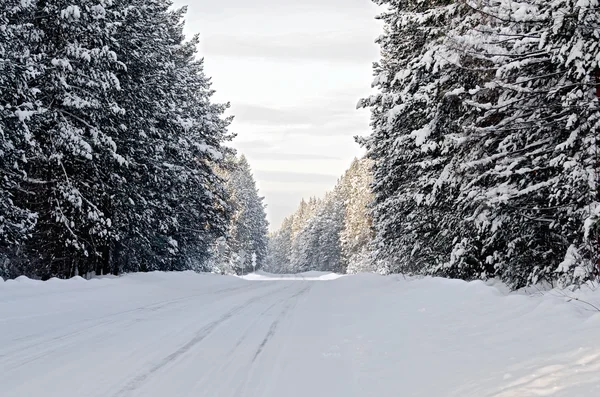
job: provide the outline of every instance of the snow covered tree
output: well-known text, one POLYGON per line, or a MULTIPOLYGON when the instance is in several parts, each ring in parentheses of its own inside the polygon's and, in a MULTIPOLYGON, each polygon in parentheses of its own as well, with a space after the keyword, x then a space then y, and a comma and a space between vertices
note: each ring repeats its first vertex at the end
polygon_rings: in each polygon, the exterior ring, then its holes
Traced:
POLYGON ((362 141, 374 163, 374 208, 375 250, 379 271, 429 273, 468 279, 498 276, 514 288, 544 280, 582 281, 589 276, 597 260, 597 238, 598 212, 596 136, 599 123, 598 104, 599 14, 597 1, 555 0, 455 0, 395 1, 377 0, 388 9, 381 15, 386 27, 380 39, 383 60, 375 65, 377 94, 358 103, 372 110, 373 135, 362 141))
POLYGON ((227 202, 224 181, 214 171, 226 151, 220 145, 231 137, 227 131, 230 119, 222 116, 228 104, 213 104, 209 78, 204 74, 202 60, 196 60, 198 37, 186 42, 183 33, 184 10, 170 10, 172 3, 166 0, 63 0, 11 1, 0 7, 0 87, 0 148, 2 152, 0 192, 0 239, 1 257, 12 256, 18 249, 21 264, 12 262, 18 272, 43 278, 54 276, 65 277, 93 271, 99 273, 146 270, 203 270, 215 240, 224 235, 229 224, 230 206, 227 202), (33 235, 21 245, 22 236, 33 235))
POLYGON ((272 233, 269 237, 267 258, 266 261, 266 270, 273 273, 291 273, 291 258, 292 236, 292 229, 293 217, 288 217, 283 220, 280 229, 272 233))
POLYGON ((228 105, 211 103, 212 92, 209 79, 204 73, 202 60, 196 60, 198 36, 185 43, 183 32, 183 17, 186 9, 170 10, 171 2, 164 0, 130 0, 124 14, 126 19, 117 32, 121 44, 118 54, 127 68, 119 76, 123 89, 119 98, 126 113, 118 120, 120 129, 119 142, 127 151, 126 156, 128 167, 122 170, 116 180, 112 206, 121 226, 122 241, 114 244, 113 268, 129 270, 173 270, 190 269, 203 270, 203 264, 208 258, 210 245, 227 231, 229 208, 225 195, 224 182, 213 170, 222 161, 225 150, 220 144, 229 138, 227 128, 231 119, 221 117, 228 105))
POLYGON ((473 122, 465 126, 466 135, 463 143, 460 176, 464 182, 460 202, 460 210, 468 226, 477 231, 475 235, 460 239, 455 248, 457 255, 453 265, 462 263, 460 258, 469 255, 494 266, 494 272, 511 285, 517 287, 544 280, 551 281, 559 275, 570 282, 588 278, 597 258, 598 243, 597 232, 592 226, 598 222, 598 159, 597 136, 600 125, 600 104, 597 96, 600 60, 600 11, 597 1, 498 0, 494 1, 466 1, 481 17, 481 25, 454 40, 465 52, 461 62, 466 69, 479 64, 480 72, 490 74, 490 82, 461 94, 462 100, 472 108, 473 122))
POLYGON ((346 268, 348 273, 367 272, 376 270, 370 256, 370 244, 373 238, 371 210, 370 206, 373 200, 371 189, 372 177, 372 162, 367 158, 359 160, 355 159, 342 179, 340 188, 342 196, 345 200, 344 224, 340 236, 342 267, 346 268))
POLYGON ((318 219, 314 217, 309 219, 308 219, 303 228, 298 232, 293 241, 291 246, 290 261, 290 273, 297 273, 306 272, 312 270, 316 270, 317 266, 316 260, 319 250, 319 235, 320 231, 316 224, 318 219))
POLYGON ((367 149, 367 157, 373 161, 374 222, 375 236, 375 258, 381 272, 423 272, 430 267, 443 262, 452 242, 448 232, 451 228, 451 209, 457 192, 448 176, 457 163, 453 154, 462 132, 461 123, 462 104, 452 94, 454 89, 475 84, 478 75, 461 70, 456 64, 459 54, 444 43, 450 30, 462 31, 472 23, 472 10, 459 1, 443 0, 412 0, 400 1, 376 0, 377 4, 387 6, 387 10, 380 16, 384 23, 384 33, 378 40, 381 48, 382 60, 374 65, 376 94, 359 102, 359 107, 369 107, 372 112, 372 135, 360 141, 367 149))
POLYGON ((297 210, 292 217, 291 234, 290 270, 290 272, 295 273, 309 270, 306 257, 307 258, 309 247, 310 236, 305 232, 319 205, 319 200, 313 197, 312 197, 307 201, 302 199, 300 204, 297 210))
POLYGON ((342 273, 340 257, 340 241, 339 236, 343 223, 343 203, 336 191, 327 193, 323 200, 312 199, 307 203, 303 200, 296 215, 307 217, 291 244, 290 265, 291 271, 295 273, 310 271, 336 271, 342 273))
POLYGON ((344 226, 345 206, 345 201, 338 184, 332 193, 327 193, 315 215, 316 223, 316 229, 314 232, 318 239, 317 255, 314 260, 314 264, 315 270, 322 271, 329 271, 339 273, 346 273, 346 264, 342 262, 341 253, 341 247, 340 234, 344 226))
POLYGON ((232 255, 233 271, 238 274, 251 272, 255 264, 257 269, 263 267, 267 256, 268 234, 268 224, 265 211, 264 198, 260 196, 247 159, 243 155, 238 159, 233 159, 226 173, 228 197, 233 207, 233 213, 229 232, 228 245, 232 255))
POLYGON ((370 185, 371 166, 369 160, 354 160, 350 168, 338 182, 332 191, 327 193, 323 199, 302 200, 296 212, 284 220, 281 228, 270 236, 267 266, 270 271, 284 273, 295 273, 309 271, 330 271, 344 274, 351 262, 354 269, 371 270, 370 263, 371 220, 370 211, 367 207, 371 200, 370 185))
POLYGON ((35 60, 28 48, 28 43, 40 41, 40 32, 28 22, 32 19, 35 8, 33 2, 11 0, 3 3, 0 7, 0 277, 18 275, 19 270, 14 268, 10 260, 30 234, 35 224, 36 214, 30 211, 18 198, 31 193, 25 190, 25 182, 29 179, 23 167, 36 151, 36 145, 25 121, 32 115, 40 111, 36 99, 37 91, 28 86, 36 74, 35 60))
POLYGON ((100 245, 113 236, 112 222, 100 208, 99 201, 104 192, 101 164, 121 161, 112 138, 113 130, 105 120, 123 111, 114 100, 114 95, 120 88, 115 72, 123 67, 113 50, 115 26, 120 20, 119 13, 114 10, 111 2, 46 0, 33 3, 34 9, 29 22, 39 33, 39 40, 29 40, 27 50, 35 61, 35 77, 27 86, 36 93, 36 106, 40 109, 23 120, 36 146, 36 152, 24 168, 30 182, 26 189, 31 195, 25 194, 17 200, 26 204, 29 210, 38 214, 38 225, 25 250, 29 262, 37 262, 37 272, 43 276, 73 275, 89 270, 87 265, 95 259, 100 245))

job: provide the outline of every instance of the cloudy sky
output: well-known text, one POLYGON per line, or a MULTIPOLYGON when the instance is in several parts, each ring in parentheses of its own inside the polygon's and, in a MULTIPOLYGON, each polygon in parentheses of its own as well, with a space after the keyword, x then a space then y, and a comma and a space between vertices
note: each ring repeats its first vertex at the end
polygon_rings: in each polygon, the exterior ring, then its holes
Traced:
POLYGON ((321 196, 333 187, 337 179, 361 151, 352 137, 369 134, 369 112, 356 109, 357 100, 371 92, 371 65, 379 56, 374 40, 381 32, 379 23, 374 19, 378 9, 368 0, 175 0, 175 6, 188 5, 186 33, 201 33, 200 53, 205 58, 206 70, 213 80, 213 86, 217 91, 215 100, 232 102, 231 112, 236 118, 231 130, 237 134, 233 145, 249 159, 262 195, 266 197, 271 230, 277 229, 283 218, 293 212, 302 197, 321 196))

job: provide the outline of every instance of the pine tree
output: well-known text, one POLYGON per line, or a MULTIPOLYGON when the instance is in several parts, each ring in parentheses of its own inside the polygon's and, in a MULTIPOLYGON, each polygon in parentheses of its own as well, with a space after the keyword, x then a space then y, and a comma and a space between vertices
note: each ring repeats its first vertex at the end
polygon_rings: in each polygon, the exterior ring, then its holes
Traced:
POLYGON ((327 193, 323 199, 312 198, 307 201, 302 200, 296 212, 284 220, 281 228, 270 236, 267 266, 270 271, 282 273, 294 273, 310 271, 328 271, 346 274, 348 266, 352 269, 371 270, 370 244, 372 236, 370 228, 371 218, 368 206, 373 198, 370 191, 371 173, 371 163, 367 160, 355 160, 350 168, 338 182, 332 191, 327 193))
POLYGON ((224 180, 214 173, 226 150, 220 145, 232 136, 226 131, 231 119, 222 116, 228 104, 213 104, 209 78, 204 74, 202 60, 196 60, 198 37, 186 42, 183 33, 184 9, 172 11, 168 0, 49 0, 14 2, 0 10, 1 36, 12 42, 10 47, 0 43, 1 65, 0 120, 2 161, 1 166, 0 205, 7 208, 0 221, 0 255, 8 257, 18 250, 21 263, 11 262, 17 273, 45 278, 53 276, 65 277, 95 271, 99 273, 147 270, 206 270, 210 249, 229 226, 230 206, 226 199, 224 180), (18 245, 27 233, 33 236, 24 244, 18 245), (29 232, 36 218, 36 227, 29 232))
POLYGON ((377 271, 370 256, 370 244, 373 238, 371 210, 370 206, 373 200, 371 191, 372 175, 372 162, 368 159, 355 159, 342 179, 341 193, 345 199, 344 225, 340 235, 340 241, 342 253, 342 266, 346 268, 348 273, 377 271))
POLYGON ((266 263, 266 270, 273 273, 292 273, 291 264, 292 230, 293 216, 284 219, 280 228, 269 236, 268 249, 266 263))
POLYGON ((242 155, 239 159, 233 158, 228 159, 229 163, 221 172, 227 183, 228 200, 234 208, 227 238, 220 250, 224 254, 218 259, 217 266, 223 267, 225 273, 243 274, 252 271, 255 266, 257 270, 263 267, 267 258, 268 235, 268 224, 266 217, 264 198, 260 196, 247 159, 242 155))
POLYGON ((386 27, 380 40, 382 59, 375 67, 377 94, 358 104, 372 109, 373 135, 362 141, 374 163, 374 203, 375 255, 380 271, 426 273, 468 279, 498 276, 515 288, 544 280, 553 281, 558 277, 569 282, 581 282, 591 275, 596 262, 598 213, 596 136, 599 123, 598 102, 598 2, 566 0, 553 1, 533 0, 381 1, 376 3, 389 6, 382 16, 386 27))
POLYGON ((289 269, 291 273, 297 273, 310 270, 310 265, 308 257, 311 243, 310 242, 313 238, 312 233, 308 232, 309 224, 311 220, 314 216, 315 212, 319 205, 319 201, 312 196, 308 201, 302 200, 297 210, 292 217, 291 234, 290 267, 289 269))
POLYGON ((381 61, 374 66, 376 94, 359 102, 359 106, 371 108, 373 134, 360 142, 368 149, 367 157, 373 161, 374 223, 375 234, 374 249, 380 272, 426 272, 428 268, 444 262, 453 239, 449 234, 453 220, 449 215, 457 193, 449 177, 457 162, 453 155, 462 133, 461 124, 462 106, 454 94, 454 89, 476 84, 478 75, 463 71, 457 66, 458 54, 444 43, 450 30, 462 30, 471 24, 471 10, 460 2, 448 0, 418 0, 396 1, 378 0, 376 4, 388 6, 380 18, 384 21, 384 34, 378 39, 382 55, 381 61))
POLYGON ((458 253, 455 265, 460 262, 460 257, 470 255, 493 266, 494 272, 514 288, 544 280, 551 281, 557 277, 557 269, 568 282, 581 281, 590 276, 593 265, 593 252, 597 252, 597 233, 592 226, 597 222, 598 210, 597 175, 598 163, 596 138, 600 124, 600 109, 597 94, 598 72, 600 64, 600 15, 596 1, 565 1, 522 0, 469 2, 481 16, 481 25, 456 39, 465 51, 462 61, 466 68, 476 64, 492 75, 487 84, 461 94, 475 116, 467 127, 461 156, 463 164, 460 175, 464 182, 460 210, 468 226, 478 233, 461 240, 454 249, 458 253))
POLYGON ((0 9, 0 277, 7 277, 17 275, 25 269, 15 269, 10 260, 16 260, 19 248, 30 235, 36 220, 36 214, 20 203, 18 197, 31 192, 25 190, 25 182, 29 179, 24 169, 27 162, 36 152, 36 143, 27 127, 26 120, 34 114, 40 111, 36 98, 37 91, 28 86, 37 73, 35 60, 28 48, 29 41, 40 41, 40 32, 29 23, 35 10, 33 2, 12 0, 4 2, 0 9))
POLYGON ((227 127, 231 120, 221 117, 228 105, 211 103, 212 90, 203 70, 203 62, 196 60, 198 36, 185 43, 183 32, 183 19, 186 9, 170 11, 171 2, 164 0, 132 1, 125 11, 126 19, 118 33, 121 44, 119 52, 127 69, 119 77, 123 87, 121 99, 126 112, 120 121, 122 145, 128 148, 128 167, 117 179, 113 207, 124 228, 122 242, 113 246, 116 268, 130 270, 181 270, 186 269, 205 270, 209 249, 217 238, 225 233, 228 225, 229 205, 226 201, 224 182, 213 170, 223 159, 224 151, 220 144, 228 139, 227 127))
POLYGON ((315 233, 318 238, 318 244, 317 255, 314 261, 315 270, 335 272, 341 274, 346 273, 346 265, 342 262, 341 253, 340 234, 344 225, 345 205, 345 201, 338 184, 332 192, 327 194, 322 202, 315 216, 317 223, 317 229, 315 233))
POLYGON ((99 203, 105 191, 101 164, 121 161, 112 137, 114 132, 106 120, 123 111, 114 100, 114 95, 120 88, 115 73, 123 67, 113 50, 115 27, 121 18, 110 2, 80 1, 75 3, 57 0, 36 1, 30 22, 39 33, 39 40, 30 40, 27 45, 35 64, 35 78, 29 82, 29 88, 37 93, 36 104, 40 111, 30 115, 24 122, 37 146, 36 155, 28 161, 25 170, 31 183, 24 189, 30 193, 17 198, 31 211, 38 213, 38 225, 25 250, 28 262, 36 263, 37 272, 41 277, 74 275, 90 270, 88 264, 95 260, 100 245, 113 236, 112 221, 100 208, 99 203))

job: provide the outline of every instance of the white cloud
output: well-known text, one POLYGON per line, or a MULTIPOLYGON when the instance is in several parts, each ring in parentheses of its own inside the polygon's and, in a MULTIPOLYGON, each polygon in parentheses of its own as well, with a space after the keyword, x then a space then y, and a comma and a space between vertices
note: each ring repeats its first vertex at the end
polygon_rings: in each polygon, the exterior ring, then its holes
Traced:
POLYGON ((344 31, 342 32, 326 32, 320 35, 302 33, 288 34, 276 36, 258 36, 246 35, 242 37, 231 35, 221 35, 207 36, 204 40, 204 53, 237 58, 243 57, 247 58, 268 59, 292 62, 306 60, 358 63, 368 63, 377 59, 377 50, 373 43, 373 39, 360 34, 354 31, 344 31))
MULTIPOLYGON (((369 113, 355 110, 357 99, 371 94, 372 62, 378 59, 378 49, 373 40, 380 34, 380 25, 375 19, 377 8, 368 0, 196 0, 188 6, 186 34, 201 34, 201 55, 205 57, 206 70, 216 90, 215 100, 232 102, 231 114, 236 117, 231 129, 239 136, 231 144, 247 156, 254 170, 258 185, 268 204, 268 214, 272 229, 279 227, 281 220, 296 208, 302 197, 319 196, 330 190, 354 157, 362 153, 352 136, 369 134, 369 113)), ((175 6, 183 6, 186 0, 175 0, 175 6)))

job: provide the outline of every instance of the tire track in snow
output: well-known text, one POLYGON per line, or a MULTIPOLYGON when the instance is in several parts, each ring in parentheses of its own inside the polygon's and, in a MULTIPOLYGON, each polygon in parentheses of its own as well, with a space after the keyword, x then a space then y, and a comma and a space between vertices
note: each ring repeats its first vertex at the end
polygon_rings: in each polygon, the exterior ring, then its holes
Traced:
POLYGON ((275 307, 285 302, 288 299, 282 299, 270 305, 257 316, 252 322, 235 344, 229 352, 228 351, 227 357, 231 357, 238 348, 242 345, 244 341, 246 341, 250 334, 248 331, 254 327, 261 322, 262 318, 268 313, 275 307))
POLYGON ((154 374, 162 369, 169 364, 175 361, 205 339, 218 327, 254 303, 289 288, 289 286, 271 291, 267 293, 252 298, 228 311, 216 320, 206 325, 196 332, 195 336, 182 346, 164 358, 159 362, 143 373, 137 376, 127 384, 118 392, 113 396, 118 397, 126 396, 134 392, 138 389, 154 374))
MULTIPOLYGON (((270 304, 242 328, 238 328, 239 336, 235 342, 223 355, 224 359, 219 363, 217 360, 217 365, 211 367, 209 371, 205 371, 195 383, 192 387, 193 390, 200 390, 207 391, 205 381, 215 379, 220 374, 230 372, 230 368, 233 363, 238 363, 241 357, 248 357, 246 365, 246 372, 252 365, 252 357, 253 353, 246 354, 252 350, 250 347, 254 342, 248 340, 253 338, 254 334, 252 330, 266 322, 265 317, 272 315, 279 316, 275 313, 271 314, 279 306, 284 306, 289 299, 297 294, 296 291, 289 296, 285 296, 270 304)), ((296 283, 290 283, 286 290, 295 287, 296 283)), ((213 392, 213 395, 220 395, 220 392, 213 392)))
MULTIPOLYGON (((241 397, 245 395, 248 390, 249 382, 252 377, 252 371, 257 360, 276 333, 279 326, 288 313, 292 311, 296 306, 300 298, 308 293, 314 285, 311 283, 286 299, 287 304, 283 308, 272 323, 264 338, 259 345, 251 361, 248 365, 248 369, 245 373, 243 381, 239 384, 232 396, 237 397, 241 397)), ((262 395, 257 390, 253 390, 251 395, 262 395)))
POLYGON ((239 287, 232 287, 209 291, 154 303, 135 308, 113 313, 93 319, 80 322, 74 325, 95 321, 95 322, 89 325, 81 327, 70 332, 60 334, 56 336, 38 338, 36 342, 1 353, 0 356, 9 369, 17 369, 34 361, 45 357, 55 352, 60 351, 72 344, 79 343, 74 337, 84 334, 96 329, 116 324, 122 323, 135 322, 130 315, 135 313, 150 312, 159 312, 171 307, 176 304, 192 300, 196 298, 209 295, 212 296, 218 296, 236 291, 245 291, 255 289, 257 284, 249 284, 239 287), (123 315, 128 317, 122 318, 123 315), (7 362, 4 360, 11 360, 7 362))
MULTIPOLYGON (((77 325, 100 320, 131 313, 143 311, 155 311, 169 305, 183 301, 192 299, 203 296, 209 296, 241 290, 243 291, 253 289, 252 283, 244 286, 231 287, 214 290, 209 290, 194 294, 167 300, 152 303, 138 307, 104 315, 99 317, 81 321, 70 324, 68 325, 77 325)), ((43 338, 47 336, 47 333, 40 333, 36 334, 29 334, 13 340, 14 342, 22 340, 29 340, 41 337, 43 338)), ((84 331, 101 323, 97 323, 83 329, 84 331)), ((46 343, 48 339, 44 339, 41 343, 46 343)), ((0 321, 5 321, 8 319, 0 319, 0 321)))
POLYGON ((252 363, 254 363, 262 352, 265 347, 269 342, 275 334, 278 327, 281 321, 296 305, 298 299, 302 296, 308 293, 311 288, 312 288, 312 284, 310 284, 304 288, 293 295, 288 299, 288 303, 273 322, 263 340, 258 347, 257 351, 256 351, 252 360, 252 363))

